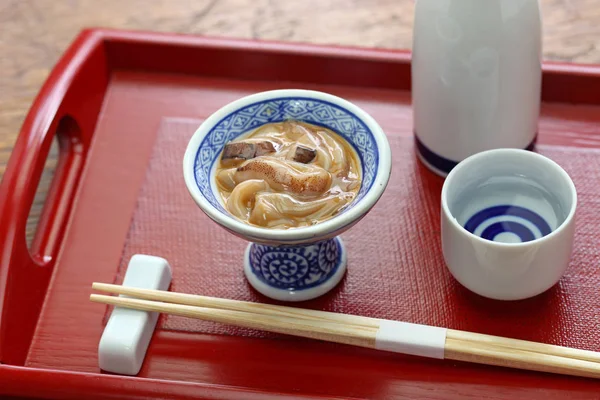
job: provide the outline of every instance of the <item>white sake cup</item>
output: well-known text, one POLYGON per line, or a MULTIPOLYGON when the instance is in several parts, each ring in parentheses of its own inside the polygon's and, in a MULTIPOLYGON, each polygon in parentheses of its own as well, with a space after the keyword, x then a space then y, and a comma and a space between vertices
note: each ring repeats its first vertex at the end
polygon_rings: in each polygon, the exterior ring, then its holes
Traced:
POLYGON ((558 282, 568 266, 573 246, 577 198, 576 189, 568 174, 555 162, 537 153, 516 149, 496 149, 479 153, 469 157, 457 165, 446 178, 442 189, 441 212, 442 248, 446 264, 453 276, 466 288, 485 297, 502 300, 517 300, 532 297, 545 291, 558 282))

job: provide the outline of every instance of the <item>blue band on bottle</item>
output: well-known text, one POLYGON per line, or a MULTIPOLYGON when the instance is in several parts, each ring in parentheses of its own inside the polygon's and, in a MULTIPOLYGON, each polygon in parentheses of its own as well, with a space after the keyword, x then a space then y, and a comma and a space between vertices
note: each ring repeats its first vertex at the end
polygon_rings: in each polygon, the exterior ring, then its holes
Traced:
MULTIPOLYGON (((417 150, 422 158, 431 166, 436 169, 446 174, 450 172, 459 162, 448 159, 441 156, 437 154, 423 144, 416 134, 414 136, 417 150)), ((531 151, 533 150, 537 139, 537 133, 532 141, 525 149, 531 151)))

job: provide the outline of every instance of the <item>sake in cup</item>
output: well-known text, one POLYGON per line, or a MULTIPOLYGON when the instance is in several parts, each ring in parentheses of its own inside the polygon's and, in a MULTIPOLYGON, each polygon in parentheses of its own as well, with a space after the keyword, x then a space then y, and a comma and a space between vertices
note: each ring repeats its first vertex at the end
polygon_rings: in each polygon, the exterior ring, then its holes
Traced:
POLYGON ((472 291, 485 297, 502 300, 515 300, 528 298, 542 293, 557 283, 568 267, 572 251, 575 229, 575 214, 577 203, 576 188, 570 177, 558 164, 546 157, 531 151, 515 149, 497 149, 479 153, 469 157, 457 165, 448 175, 443 185, 441 203, 441 223, 443 256, 449 270, 460 283, 472 291))

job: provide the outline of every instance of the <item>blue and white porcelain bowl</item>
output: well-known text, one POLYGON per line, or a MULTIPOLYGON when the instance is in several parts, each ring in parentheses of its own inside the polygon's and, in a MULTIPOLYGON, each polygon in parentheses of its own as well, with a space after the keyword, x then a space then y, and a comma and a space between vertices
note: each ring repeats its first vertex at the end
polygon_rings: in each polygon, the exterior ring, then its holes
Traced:
POLYGON ((383 194, 389 180, 391 169, 391 151, 385 133, 370 115, 349 101, 323 92, 293 89, 262 92, 239 99, 221 108, 203 122, 190 140, 183 160, 183 169, 186 185, 192 197, 204 213, 214 221, 232 233, 250 241, 244 257, 245 274, 253 287, 270 298, 286 301, 302 301, 317 297, 331 290, 343 277, 346 267, 346 250, 342 241, 338 236, 365 216, 383 194), (227 143, 267 123, 281 122, 287 120, 296 120, 326 127, 339 134, 353 146, 360 158, 362 173, 361 187, 355 200, 341 213, 325 221, 311 226, 287 229, 269 229, 246 224, 228 213, 220 197, 215 179, 215 173, 222 150, 227 143))

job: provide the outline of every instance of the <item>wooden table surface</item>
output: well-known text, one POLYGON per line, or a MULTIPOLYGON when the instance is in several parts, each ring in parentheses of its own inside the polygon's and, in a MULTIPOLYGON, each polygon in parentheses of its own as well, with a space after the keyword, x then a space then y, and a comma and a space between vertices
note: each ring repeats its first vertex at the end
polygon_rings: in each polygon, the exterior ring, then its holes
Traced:
MULTIPOLYGON (((55 63, 69 44, 82 28, 91 26, 189 33, 193 34, 317 43, 390 48, 411 48, 414 0, 312 0, 292 1, 264 0, 7 0, 0 0, 0 179, 3 173, 23 120, 36 94, 55 63)), ((584 63, 600 63, 600 0, 541 0, 544 23, 544 59, 584 63)), ((46 191, 49 185, 56 154, 55 148, 49 159, 32 214, 28 235, 30 237, 46 191)))

